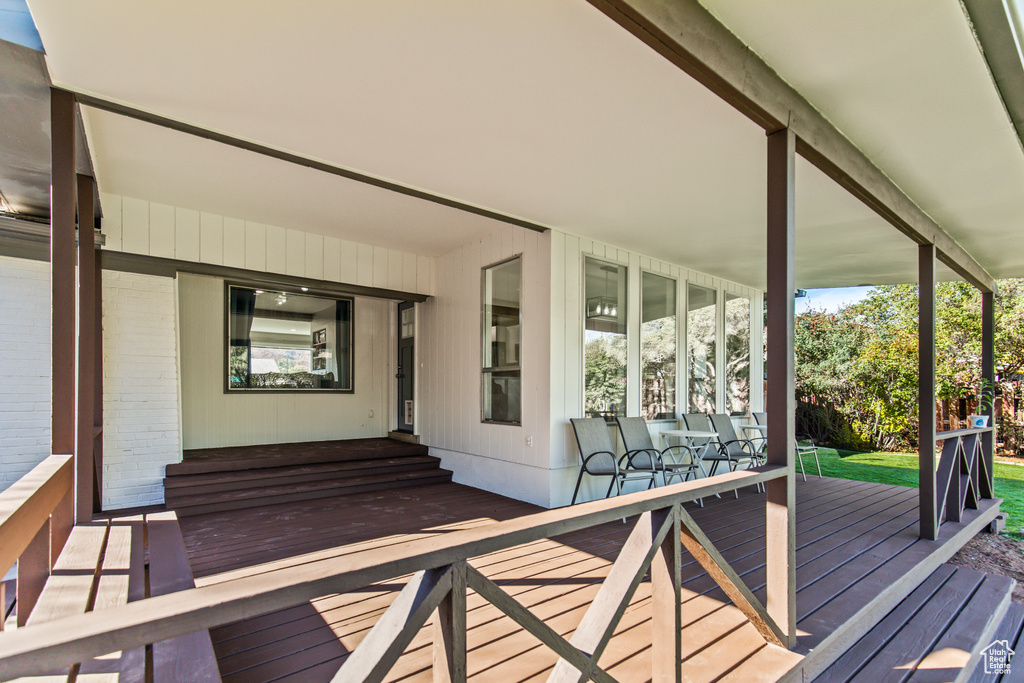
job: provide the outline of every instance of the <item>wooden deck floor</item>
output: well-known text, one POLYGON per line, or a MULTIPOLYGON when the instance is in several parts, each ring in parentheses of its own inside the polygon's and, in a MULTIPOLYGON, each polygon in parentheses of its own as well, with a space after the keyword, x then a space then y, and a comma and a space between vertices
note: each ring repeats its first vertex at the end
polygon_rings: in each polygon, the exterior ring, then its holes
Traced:
MULTIPOLYGON (((944 525, 941 541, 924 543, 917 536, 917 489, 812 477, 797 487, 797 598, 799 647, 792 653, 769 646, 693 560, 685 555, 683 573, 684 675, 687 680, 772 681, 819 671, 824 667, 808 664, 815 656, 834 658, 900 601, 926 575, 964 543, 989 513, 990 500, 981 511, 969 511, 962 523, 944 525)), ((453 483, 188 518, 181 525, 199 586, 332 555, 340 555, 516 517, 536 511, 535 507, 453 483)), ((224 681, 328 681, 397 594, 402 580, 345 595, 327 596, 305 605, 211 630, 224 681)), ((548 539, 474 559, 472 564, 563 635, 571 634, 607 573, 632 525, 615 523, 553 539, 548 539)), ((542 680, 556 661, 554 654, 477 596, 469 594, 469 667, 472 678, 489 681, 542 680)), ((764 496, 748 490, 736 498, 709 499, 703 509, 687 505, 692 515, 756 595, 763 600, 764 566, 764 496)), ((635 595, 600 663, 620 681, 644 681, 650 679, 650 591, 645 581, 635 595)), ((392 671, 389 680, 429 681, 431 654, 429 631, 424 629, 392 671)))

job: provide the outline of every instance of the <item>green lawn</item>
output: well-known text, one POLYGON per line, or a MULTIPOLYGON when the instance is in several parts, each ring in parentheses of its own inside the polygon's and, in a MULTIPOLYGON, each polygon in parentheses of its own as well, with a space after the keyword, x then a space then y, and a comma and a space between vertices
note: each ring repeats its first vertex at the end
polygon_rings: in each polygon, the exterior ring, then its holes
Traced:
MULTIPOLYGON (((819 448, 818 452, 823 475, 831 477, 913 487, 918 486, 918 462, 916 456, 911 456, 879 452, 865 453, 819 448)), ((1021 528, 1024 524, 1024 466, 996 462, 994 466, 996 496, 1005 499, 1000 509, 1007 514, 1006 535, 1022 540, 1021 528)), ((804 455, 804 465, 808 474, 816 473, 813 455, 804 455)))

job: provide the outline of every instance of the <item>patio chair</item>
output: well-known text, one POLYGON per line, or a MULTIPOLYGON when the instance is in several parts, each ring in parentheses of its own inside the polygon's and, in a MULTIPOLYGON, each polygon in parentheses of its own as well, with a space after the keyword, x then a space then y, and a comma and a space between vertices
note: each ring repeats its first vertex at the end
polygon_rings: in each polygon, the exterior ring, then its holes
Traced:
MULTIPOLYGON (((759 446, 766 440, 762 437, 748 438, 742 438, 737 435, 730 416, 726 414, 713 414, 709 418, 713 428, 719 435, 718 444, 718 453, 722 461, 728 461, 731 472, 737 470, 741 464, 746 464, 748 468, 765 463, 765 451, 759 446)), ((763 487, 757 483, 756 490, 761 491, 763 487)))
POLYGON ((648 480, 648 488, 656 485, 657 470, 652 467, 648 469, 622 469, 617 462, 607 423, 603 418, 571 418, 571 422, 582 460, 581 466, 571 503, 575 504, 584 474, 597 477, 604 476, 612 478, 605 497, 610 496, 612 489, 616 489, 616 495, 621 495, 623 482, 637 480, 648 480))
MULTIPOLYGON (((811 440, 797 440, 795 449, 798 461, 804 481, 808 481, 802 457, 803 454, 809 453, 813 453, 816 462, 817 472, 820 479, 822 476, 818 454, 817 447, 811 440)), ((767 414, 764 412, 754 412, 752 415, 757 425, 767 425, 767 414)), ((766 440, 761 449, 766 447, 766 440)))
MULTIPOLYGON (((654 445, 644 417, 617 417, 620 432, 626 451, 626 456, 630 464, 637 467, 649 467, 655 463, 659 463, 663 481, 667 486, 672 477, 677 477, 686 482, 692 474, 696 480, 697 473, 702 471, 699 460, 692 448, 684 445, 671 446, 659 451, 654 445), (685 460, 681 456, 685 456, 685 460)), ((703 499, 698 499, 699 504, 703 507, 703 499)))

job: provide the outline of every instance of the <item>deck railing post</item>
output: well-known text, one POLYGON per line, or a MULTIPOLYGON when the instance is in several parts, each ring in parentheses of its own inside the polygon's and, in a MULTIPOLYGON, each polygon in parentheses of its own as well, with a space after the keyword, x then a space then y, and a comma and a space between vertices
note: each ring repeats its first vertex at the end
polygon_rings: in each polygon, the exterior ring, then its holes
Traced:
POLYGON ((466 646, 467 625, 466 620, 466 599, 467 575, 465 561, 452 564, 452 588, 440 603, 435 614, 433 630, 433 657, 432 670, 434 683, 465 683, 467 677, 466 646))
POLYGON ((660 514, 653 516, 652 525, 656 530, 663 523, 665 514, 672 517, 672 529, 661 544, 659 552, 655 556, 650 567, 652 598, 652 683, 677 683, 682 680, 681 617, 680 606, 681 584, 681 557, 680 522, 678 512, 679 505, 677 504, 660 514))
POLYGON ((16 585, 16 623, 19 628, 25 626, 49 576, 55 558, 51 558, 50 553, 51 542, 50 537, 52 520, 48 519, 42 525, 33 539, 18 558, 16 585))
POLYGON ((767 211, 767 370, 766 406, 768 421, 767 444, 767 463, 787 467, 787 476, 767 482, 766 527, 766 584, 768 612, 788 639, 788 646, 794 645, 796 632, 795 581, 795 466, 794 294, 795 285, 795 135, 789 128, 768 135, 767 211))
MULTIPOLYGON (((76 307, 75 276, 75 223, 76 201, 75 162, 75 103, 73 94, 51 87, 51 240, 52 379, 51 453, 75 453, 75 329, 76 307)), ((76 507, 79 514, 84 508, 80 502, 76 507)), ((88 508, 90 520, 92 503, 90 498, 88 508)))
POLYGON ((936 540, 938 531, 938 509, 935 454, 936 450, 935 395, 935 276, 936 251, 934 244, 919 245, 919 377, 918 381, 919 425, 918 450, 919 460, 919 496, 920 536, 927 540, 936 540))
MULTIPOLYGON (((991 291, 982 291, 982 354, 981 375, 983 391, 990 391, 992 399, 984 409, 984 414, 989 415, 989 425, 995 428, 995 293, 991 291)), ((996 439, 996 430, 981 435, 981 454, 985 462, 987 475, 979 484, 979 495, 984 498, 994 498, 993 463, 994 448, 996 439)))
POLYGON ((77 175, 78 216, 78 293, 79 297, 78 332, 77 442, 76 463, 77 519, 88 520, 94 511, 98 511, 93 458, 94 433, 94 386, 95 376, 96 300, 94 210, 95 181, 91 176, 77 175))

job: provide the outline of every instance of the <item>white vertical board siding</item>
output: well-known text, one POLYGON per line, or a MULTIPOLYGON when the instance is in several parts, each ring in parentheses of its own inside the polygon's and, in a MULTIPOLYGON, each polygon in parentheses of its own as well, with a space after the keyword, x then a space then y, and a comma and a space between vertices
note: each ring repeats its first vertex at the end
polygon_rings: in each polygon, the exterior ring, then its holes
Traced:
POLYGON ((224 323, 224 280, 181 273, 179 277, 179 309, 181 324, 181 395, 184 449, 258 444, 385 436, 387 429, 387 386, 394 374, 389 358, 388 301, 356 297, 354 304, 355 335, 354 380, 355 392, 351 394, 253 393, 225 394, 224 323))
POLYGON ((0 374, 4 378, 0 388, 0 491, 5 490, 50 454, 51 430, 51 332, 50 267, 48 262, 6 257, 0 257, 0 374))
POLYGON ((443 466, 453 470, 455 481, 547 506, 550 500, 549 482, 550 424, 549 420, 550 368, 550 233, 541 235, 517 227, 499 226, 483 237, 436 258, 436 296, 417 307, 420 336, 416 339, 419 362, 417 379, 419 432, 432 453, 441 457, 443 466), (481 268, 522 253, 522 425, 502 425, 481 423, 481 268), (526 437, 531 437, 533 446, 526 446, 526 437))
POLYGON ((326 281, 376 287, 427 295, 433 294, 435 262, 433 257, 270 225, 107 193, 103 193, 103 232, 107 239, 105 249, 186 261, 206 263, 244 269, 259 273, 275 273, 326 281))
POLYGON ((175 283, 174 279, 105 270, 103 277, 104 449, 103 509, 114 509, 163 503, 164 467, 181 459, 181 444, 179 426, 175 283))
MULTIPOLYGON (((553 231, 550 240, 550 402, 550 506, 569 504, 579 470, 579 454, 569 420, 583 415, 583 315, 584 299, 582 269, 584 256, 589 256, 628 265, 627 318, 629 336, 627 378, 627 411, 629 415, 640 415, 640 332, 641 272, 646 269, 675 279, 677 284, 679 342, 677 346, 677 413, 686 412, 686 378, 685 309, 686 283, 690 282, 719 290, 719 330, 723 322, 724 290, 750 298, 760 308, 761 292, 650 257, 570 234, 553 231)), ((752 373, 760 371, 760 313, 752 319, 752 373)), ((580 496, 585 500, 604 496, 608 482, 585 477, 580 496)), ((752 405, 758 405, 759 389, 752 386, 751 397, 752 405)), ((622 446, 616 429, 611 428, 611 436, 621 452, 622 446)), ((652 434, 666 427, 652 425, 652 434)), ((718 347, 724 353, 724 343, 718 347)))

